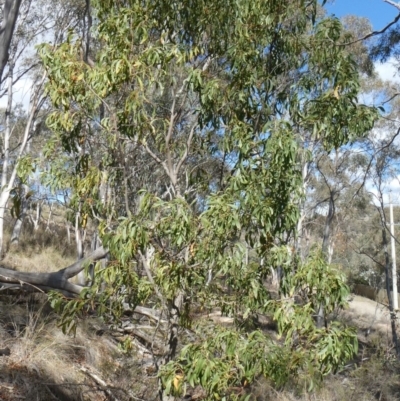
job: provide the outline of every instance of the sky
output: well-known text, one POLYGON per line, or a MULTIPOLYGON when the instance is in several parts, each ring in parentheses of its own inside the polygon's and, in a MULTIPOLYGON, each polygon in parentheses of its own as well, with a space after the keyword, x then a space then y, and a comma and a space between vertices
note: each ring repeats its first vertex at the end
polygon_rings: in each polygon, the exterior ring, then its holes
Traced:
MULTIPOLYGON (((368 18, 372 25, 374 31, 380 31, 393 20, 400 12, 395 6, 387 3, 383 0, 334 0, 325 6, 329 15, 334 15, 340 18, 346 15, 355 15, 368 18)), ((400 75, 392 59, 384 63, 376 62, 375 67, 377 72, 382 79, 391 81, 400 84, 400 75)), ((391 180, 386 186, 384 197, 385 202, 389 202, 389 191, 392 195, 393 204, 400 205, 400 176, 391 180)), ((373 188, 367 182, 367 189, 376 194, 373 188)), ((391 0, 397 3, 400 5, 400 0, 391 0)))
MULTIPOLYGON (((328 15, 334 15, 339 18, 348 15, 355 15, 368 18, 372 25, 374 31, 380 31, 397 17, 400 11, 394 6, 382 0, 330 0, 325 6, 328 12, 328 15)), ((383 64, 379 62, 375 63, 376 70, 382 79, 389 80, 400 83, 400 75, 394 65, 393 61, 389 60, 383 64)), ((391 0, 394 2, 400 4, 400 0, 391 0)))
MULTIPOLYGON (((327 4, 325 6, 329 14, 333 14, 340 18, 341 17, 347 15, 355 15, 369 18, 374 30, 381 30, 397 16, 399 12, 394 6, 384 2, 384 0, 334 0, 327 4)), ((395 3, 400 3, 400 1, 396 0, 395 3)))

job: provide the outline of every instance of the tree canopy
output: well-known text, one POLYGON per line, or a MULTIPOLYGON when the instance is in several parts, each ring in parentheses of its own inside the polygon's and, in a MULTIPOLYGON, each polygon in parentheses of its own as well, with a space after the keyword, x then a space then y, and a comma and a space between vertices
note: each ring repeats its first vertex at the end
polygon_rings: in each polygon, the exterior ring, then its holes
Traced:
POLYGON ((342 43, 351 40, 338 19, 322 17, 317 0, 248 0, 193 1, 135 0, 117 1, 92 0, 88 29, 83 36, 72 29, 62 43, 41 45, 39 51, 48 79, 45 89, 53 107, 46 123, 53 135, 42 153, 50 168, 41 175, 54 191, 70 190, 72 207, 79 212, 77 223, 82 228, 92 221, 111 259, 106 265, 96 264, 90 286, 70 288, 80 296, 71 300, 53 292, 52 302, 62 315, 64 329, 71 329, 78 313, 94 306, 103 317, 119 320, 125 306, 151 305, 159 310, 158 321, 166 320, 164 350, 158 359, 161 398, 183 393, 188 386, 203 386, 208 400, 239 399, 247 385, 263 375, 277 387, 294 380, 312 385, 328 373, 341 367, 357 351, 357 338, 353 329, 331 322, 329 317, 336 307, 345 307, 348 290, 342 272, 328 263, 326 255, 317 248, 301 259, 295 246, 301 207, 305 197, 302 162, 310 159, 310 143, 316 143, 324 154, 364 137, 379 116, 377 110, 359 103, 360 81, 356 63, 342 43), (193 323, 197 311, 217 309, 234 318, 234 326, 219 329, 193 323), (278 326, 278 338, 273 338, 253 324, 256 318, 266 314, 272 315, 278 326), (265 284, 273 269, 282 275, 277 295, 265 284), (317 327, 316 316, 322 309, 325 325, 317 327), (189 332, 192 340, 182 348, 182 340, 189 332))

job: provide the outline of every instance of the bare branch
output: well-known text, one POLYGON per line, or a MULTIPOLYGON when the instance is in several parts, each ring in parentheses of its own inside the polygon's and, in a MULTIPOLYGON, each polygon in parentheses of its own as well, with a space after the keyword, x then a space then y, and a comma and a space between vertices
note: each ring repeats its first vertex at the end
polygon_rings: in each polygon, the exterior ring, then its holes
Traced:
POLYGON ((58 271, 50 273, 21 272, 1 267, 0 268, 0 283, 12 284, 11 288, 17 285, 21 288, 29 287, 42 291, 57 290, 63 292, 67 292, 70 294, 79 295, 84 287, 69 282, 68 280, 76 275, 83 270, 88 263, 102 259, 108 255, 108 251, 101 247, 100 247, 89 256, 76 262, 68 267, 62 269, 58 271))
MULTIPOLYGON (((344 46, 346 46, 360 42, 370 38, 384 33, 392 26, 397 23, 400 19, 400 12, 395 19, 387 25, 381 30, 379 31, 375 31, 371 32, 363 37, 353 41, 341 44, 344 46)), ((390 1, 391 0, 384 0, 384 1, 393 5, 400 10, 400 6, 395 3, 390 1)))
POLYGON ((400 4, 393 2, 395 1, 389 0, 385 0, 383 1, 393 6, 399 10, 400 10, 400 4))
POLYGON ((175 173, 177 176, 182 165, 187 158, 191 144, 193 137, 196 125, 192 125, 194 126, 191 128, 190 132, 186 145, 185 151, 178 163, 175 170, 175 173))

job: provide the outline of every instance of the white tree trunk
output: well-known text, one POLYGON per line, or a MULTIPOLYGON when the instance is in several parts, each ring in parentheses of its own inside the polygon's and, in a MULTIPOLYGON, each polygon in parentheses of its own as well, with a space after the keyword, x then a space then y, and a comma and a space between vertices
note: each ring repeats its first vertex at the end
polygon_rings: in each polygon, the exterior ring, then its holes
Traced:
POLYGON ((397 279, 396 256, 395 244, 394 229, 393 206, 390 197, 390 225, 391 243, 392 265, 392 288, 393 306, 393 310, 396 311, 398 310, 398 300, 397 279))
POLYGON ((27 214, 28 206, 28 201, 27 197, 29 190, 29 189, 28 185, 24 184, 23 186, 22 184, 21 204, 21 208, 20 213, 15 222, 11 238, 11 246, 16 247, 18 247, 21 233, 23 224, 23 222, 27 214))
POLYGON ((68 221, 67 221, 66 225, 67 235, 67 239, 69 245, 71 242, 70 222, 68 221))
POLYGON ((295 249, 302 259, 305 257, 304 247, 302 242, 303 238, 303 234, 304 230, 303 223, 306 216, 305 203, 305 198, 307 191, 309 171, 308 172, 309 166, 309 162, 304 162, 302 169, 302 189, 304 198, 300 205, 300 214, 299 219, 297 223, 295 241, 295 249))
POLYGON ((42 206, 41 201, 38 201, 36 205, 36 216, 33 220, 33 217, 32 219, 34 226, 34 231, 37 231, 39 227, 41 218, 42 210, 42 206))
POLYGON ((50 229, 50 225, 53 209, 52 203, 49 202, 49 213, 48 217, 45 231, 49 231, 50 229))
MULTIPOLYGON (((75 236, 77 253, 77 257, 78 261, 84 258, 84 254, 83 239, 83 235, 79 220, 80 220, 80 212, 76 212, 75 225, 75 236)), ((87 281, 86 275, 84 270, 82 270, 78 275, 77 277, 79 285, 84 286, 86 285, 87 281)))
POLYGON ((39 107, 39 101, 40 93, 47 73, 44 73, 41 80, 31 94, 30 109, 19 151, 14 159, 14 163, 10 176, 8 173, 10 162, 10 139, 12 132, 10 117, 12 108, 13 82, 14 57, 12 56, 9 63, 8 94, 8 101, 6 111, 6 126, 3 137, 3 153, 4 157, 3 162, 3 168, 1 176, 0 214, 0 257, 2 257, 4 253, 4 219, 5 211, 10 195, 10 193, 14 186, 17 175, 18 162, 24 154, 28 143, 30 139, 30 135, 33 124, 33 122, 39 107))

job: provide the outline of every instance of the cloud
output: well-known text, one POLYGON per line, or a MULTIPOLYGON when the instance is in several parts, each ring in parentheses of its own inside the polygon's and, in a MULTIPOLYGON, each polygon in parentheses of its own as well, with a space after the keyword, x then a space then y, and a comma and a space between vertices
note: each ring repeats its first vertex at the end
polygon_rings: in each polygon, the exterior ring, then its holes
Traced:
MULTIPOLYGON (((393 178, 383 185, 382 192, 383 201, 386 207, 390 202, 390 197, 392 202, 392 203, 396 205, 400 205, 400 176, 393 178)), ((379 206, 379 197, 380 195, 377 189, 370 180, 366 180, 366 190, 373 195, 372 201, 375 205, 379 206)))
POLYGON ((390 58, 389 60, 384 63, 377 62, 373 65, 375 66, 375 70, 380 78, 384 81, 389 81, 393 82, 400 83, 400 75, 399 70, 397 66, 399 64, 394 58, 390 58))

